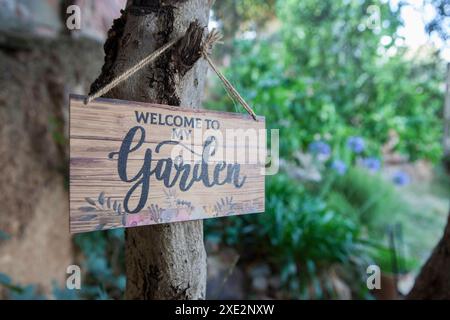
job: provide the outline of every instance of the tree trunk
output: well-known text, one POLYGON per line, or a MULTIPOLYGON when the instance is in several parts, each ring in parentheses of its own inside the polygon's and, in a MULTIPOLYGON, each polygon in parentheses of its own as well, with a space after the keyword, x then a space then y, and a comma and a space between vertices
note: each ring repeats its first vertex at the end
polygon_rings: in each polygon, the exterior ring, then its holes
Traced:
POLYGON ((447 64, 446 85, 446 89, 444 107, 443 115, 444 121, 444 127, 443 144, 444 154, 443 163, 446 170, 447 174, 450 174, 450 63, 447 64))
POLYGON ((409 299, 450 299, 450 213, 447 224, 442 238, 436 247, 417 278, 413 288, 406 298, 409 299))
MULTIPOLYGON (((210 0, 129 0, 126 8, 119 19, 115 20, 105 44, 105 62, 100 76, 92 85, 91 92, 106 84, 115 76, 127 69, 145 56, 174 38, 185 35, 183 39, 156 61, 116 87, 109 93, 108 97, 180 106, 191 108, 200 106, 207 69, 207 64, 199 57, 200 42, 205 35, 209 16, 210 0)), ((206 288, 206 254, 203 242, 203 221, 193 221, 132 228, 127 229, 125 234, 126 248, 126 269, 127 281, 125 299, 204 299, 206 288)))

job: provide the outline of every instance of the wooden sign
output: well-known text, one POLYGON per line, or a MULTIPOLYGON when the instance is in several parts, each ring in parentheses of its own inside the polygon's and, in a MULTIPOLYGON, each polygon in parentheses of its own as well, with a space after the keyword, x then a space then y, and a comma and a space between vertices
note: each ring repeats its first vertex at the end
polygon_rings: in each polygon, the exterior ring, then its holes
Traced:
POLYGON ((70 229, 72 233, 182 221, 260 212, 264 212, 264 168, 266 151, 265 117, 258 117, 257 122, 248 115, 192 109, 109 99, 97 99, 87 105, 83 103, 84 96, 71 95, 70 100, 70 229))

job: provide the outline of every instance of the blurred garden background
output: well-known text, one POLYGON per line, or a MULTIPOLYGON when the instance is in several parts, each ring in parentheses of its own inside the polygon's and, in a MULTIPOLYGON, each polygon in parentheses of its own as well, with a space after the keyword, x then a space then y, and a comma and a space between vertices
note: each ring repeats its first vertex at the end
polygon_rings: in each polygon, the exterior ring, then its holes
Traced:
MULTIPOLYGON (((280 130, 280 173, 266 177, 266 212, 261 214, 205 220, 205 240, 208 256, 208 281, 207 298, 252 299, 398 299, 409 292, 420 269, 442 236, 450 207, 450 142, 450 119, 445 117, 446 82, 450 75, 447 65, 450 60, 450 2, 442 0, 256 0, 218 1, 213 6, 209 28, 216 27, 224 34, 223 44, 215 47, 213 59, 257 114, 265 116, 268 128, 280 130), (382 290, 367 289, 367 266, 377 264, 382 272, 382 290)), ((102 46, 109 27, 125 1, 76 1, 95 23, 73 34, 65 29, 65 1, 22 1, 0 0, 0 102, 0 161, 2 169, 0 223, 0 296, 12 299, 122 299, 125 286, 123 229, 69 236, 67 224, 67 101, 69 93, 87 93, 103 62, 102 46), (66 267, 74 262, 83 269, 82 291, 65 290, 66 267), (9 150, 14 146, 18 151, 14 158, 9 150)), ((210 72, 203 108, 236 112, 246 112, 229 98, 214 75, 210 72)))

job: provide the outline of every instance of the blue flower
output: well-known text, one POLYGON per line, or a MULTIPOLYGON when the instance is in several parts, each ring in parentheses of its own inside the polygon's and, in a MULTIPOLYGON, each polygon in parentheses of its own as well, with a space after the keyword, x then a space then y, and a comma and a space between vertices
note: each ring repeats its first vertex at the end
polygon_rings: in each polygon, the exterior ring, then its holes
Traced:
POLYGON ((329 156, 331 153, 331 149, 329 145, 326 142, 322 141, 315 141, 311 143, 308 148, 311 153, 315 155, 329 156))
POLYGON ((344 175, 347 170, 347 165, 341 160, 340 160, 337 159, 332 162, 331 167, 334 170, 340 175, 344 175))
POLYGON ((370 171, 375 172, 379 171, 381 167, 381 161, 377 158, 373 157, 369 157, 362 160, 362 162, 363 166, 370 170, 370 171))
POLYGON ((411 179, 410 178, 410 177, 406 172, 402 171, 399 171, 395 172, 392 179, 394 183, 400 186, 403 186, 409 184, 411 179))
POLYGON ((347 145, 353 152, 357 153, 361 153, 365 148, 365 142, 363 138, 358 136, 350 136, 347 141, 347 145))

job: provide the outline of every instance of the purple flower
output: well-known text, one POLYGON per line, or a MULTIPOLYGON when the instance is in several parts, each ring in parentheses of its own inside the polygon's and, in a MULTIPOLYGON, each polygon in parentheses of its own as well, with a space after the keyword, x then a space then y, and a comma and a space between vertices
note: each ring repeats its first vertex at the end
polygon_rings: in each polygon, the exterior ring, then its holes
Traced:
POLYGON ((331 153, 331 149, 329 145, 323 141, 315 141, 311 143, 308 148, 311 153, 315 155, 329 156, 331 153))
POLYGON ((402 171, 398 171, 396 172, 395 172, 392 179, 394 183, 400 186, 402 186, 406 185, 410 183, 410 177, 406 172, 402 171))
POLYGON ((347 165, 341 160, 336 159, 335 161, 334 159, 331 165, 331 168, 336 171, 339 175, 344 175, 347 170, 347 165))
POLYGON ((363 138, 362 137, 354 136, 350 136, 347 141, 347 145, 353 152, 357 153, 361 153, 365 148, 365 143, 363 138))
POLYGON ((374 157, 369 157, 362 160, 362 162, 363 166, 370 170, 370 171, 375 172, 379 171, 381 167, 381 163, 379 159, 374 157))

